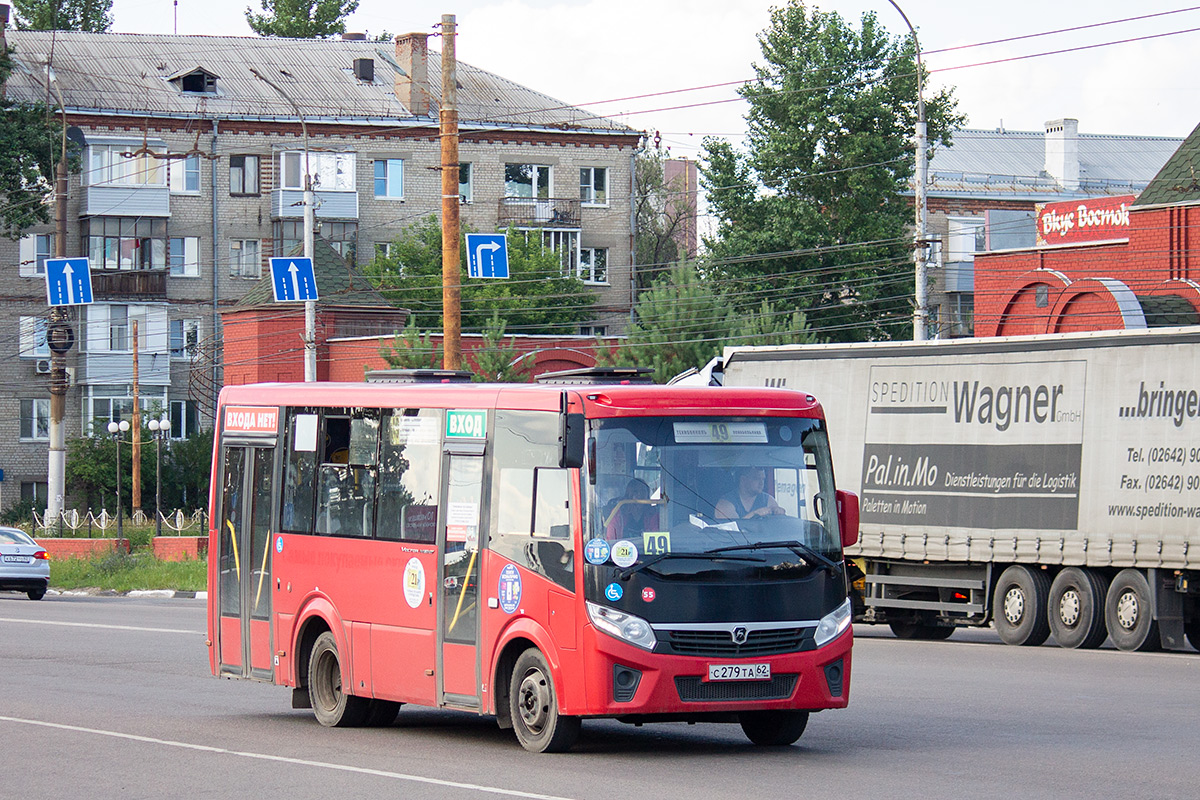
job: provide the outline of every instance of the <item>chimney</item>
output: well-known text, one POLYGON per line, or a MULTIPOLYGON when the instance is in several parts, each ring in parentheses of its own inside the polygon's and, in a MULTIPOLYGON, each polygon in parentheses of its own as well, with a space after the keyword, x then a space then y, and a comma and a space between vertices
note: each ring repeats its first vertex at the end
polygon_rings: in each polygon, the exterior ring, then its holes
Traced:
POLYGON ((374 81, 374 60, 370 58, 353 59, 353 70, 356 78, 360 81, 369 83, 374 81))
POLYGON ((0 4, 0 30, 7 28, 10 15, 10 6, 6 4, 0 4))
POLYGON ((344 41, 366 41, 366 34, 359 32, 346 32, 341 34, 341 39, 344 41))
POLYGON ((396 36, 395 49, 396 59, 404 74, 397 73, 395 80, 395 93, 397 100, 401 103, 415 116, 430 116, 430 94, 428 90, 428 33, 411 33, 396 36))
POLYGON ((1045 171, 1057 181, 1063 189, 1074 191, 1079 189, 1078 120, 1066 118, 1045 122, 1045 171))

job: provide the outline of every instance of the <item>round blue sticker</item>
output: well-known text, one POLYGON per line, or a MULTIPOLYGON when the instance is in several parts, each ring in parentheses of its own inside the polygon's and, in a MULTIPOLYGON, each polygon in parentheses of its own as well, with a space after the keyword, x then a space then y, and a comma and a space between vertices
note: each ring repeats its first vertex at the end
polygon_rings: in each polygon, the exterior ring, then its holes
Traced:
POLYGON ((502 610, 510 615, 516 611, 520 603, 522 592, 522 584, 518 569, 512 564, 507 564, 502 570, 499 577, 498 586, 499 599, 502 610))
POLYGON ((619 584, 614 582, 608 585, 605 590, 605 595, 607 599, 614 602, 620 600, 623 595, 623 589, 619 584))
POLYGON ((588 562, 592 564, 599 565, 604 563, 609 559, 610 551, 610 546, 606 540, 599 538, 593 538, 588 541, 585 547, 585 557, 588 562))
POLYGON ((277 536, 275 544, 275 548, 277 553, 281 553, 283 549, 283 540, 281 536, 277 536))

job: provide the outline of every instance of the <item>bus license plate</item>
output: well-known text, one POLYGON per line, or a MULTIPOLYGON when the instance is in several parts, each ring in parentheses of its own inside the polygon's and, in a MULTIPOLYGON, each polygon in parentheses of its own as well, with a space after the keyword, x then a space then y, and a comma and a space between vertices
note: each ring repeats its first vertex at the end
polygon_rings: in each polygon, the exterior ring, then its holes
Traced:
POLYGON ((751 664, 710 664, 708 670, 708 681, 716 681, 771 680, 771 665, 767 663, 753 663, 751 664))

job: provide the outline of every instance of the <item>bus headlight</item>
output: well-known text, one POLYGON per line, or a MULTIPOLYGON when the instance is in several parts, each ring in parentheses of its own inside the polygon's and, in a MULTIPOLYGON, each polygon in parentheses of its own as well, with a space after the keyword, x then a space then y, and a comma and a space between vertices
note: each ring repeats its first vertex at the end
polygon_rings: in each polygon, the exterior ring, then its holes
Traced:
POLYGON ((852 607, 849 597, 844 603, 821 619, 817 627, 814 637, 816 646, 821 647, 838 637, 849 627, 852 619, 852 607))
POLYGON ((648 650, 653 650, 657 641, 654 632, 646 621, 634 615, 586 601, 586 607, 589 619, 596 628, 614 637, 648 650))

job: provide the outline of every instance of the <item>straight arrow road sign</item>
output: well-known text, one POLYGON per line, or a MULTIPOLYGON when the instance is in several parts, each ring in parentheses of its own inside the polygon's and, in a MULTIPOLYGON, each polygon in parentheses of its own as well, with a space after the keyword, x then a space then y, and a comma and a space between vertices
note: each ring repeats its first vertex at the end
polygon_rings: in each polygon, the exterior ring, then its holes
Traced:
POLYGON ((270 265, 275 302, 294 302, 315 301, 319 299, 313 267, 312 259, 299 257, 293 258, 270 258, 270 265))
POLYGON ((468 256, 468 268, 469 276, 475 278, 509 278, 509 271, 506 234, 466 234, 466 241, 468 256))
POLYGON ((45 260, 48 304, 52 306, 79 305, 92 303, 93 299, 90 275, 89 260, 85 258, 51 259, 45 260))

